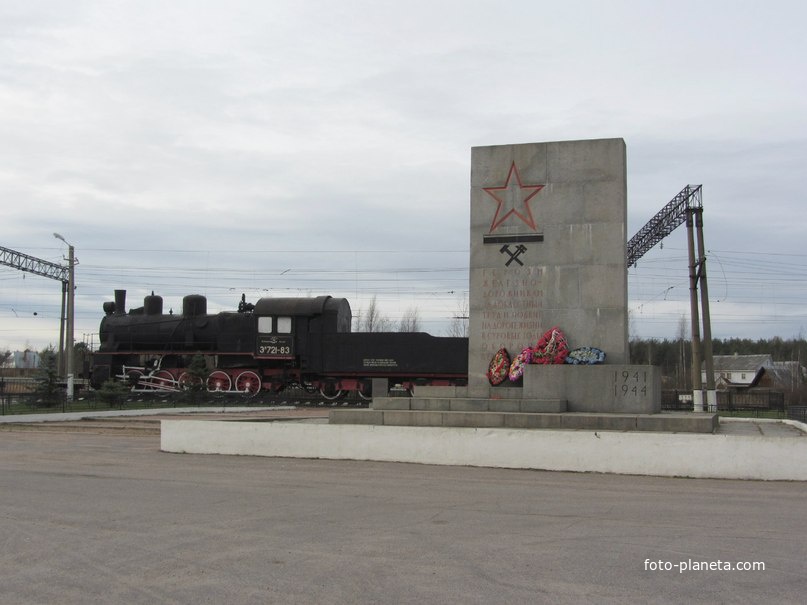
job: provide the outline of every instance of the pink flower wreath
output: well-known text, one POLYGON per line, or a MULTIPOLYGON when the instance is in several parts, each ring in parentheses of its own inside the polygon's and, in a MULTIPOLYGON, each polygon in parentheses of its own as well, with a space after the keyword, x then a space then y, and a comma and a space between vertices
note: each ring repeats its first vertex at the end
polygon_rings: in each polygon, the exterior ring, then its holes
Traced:
POLYGON ((511 382, 517 382, 523 375, 525 365, 531 363, 533 352, 531 348, 527 347, 512 360, 509 371, 508 377, 511 382))

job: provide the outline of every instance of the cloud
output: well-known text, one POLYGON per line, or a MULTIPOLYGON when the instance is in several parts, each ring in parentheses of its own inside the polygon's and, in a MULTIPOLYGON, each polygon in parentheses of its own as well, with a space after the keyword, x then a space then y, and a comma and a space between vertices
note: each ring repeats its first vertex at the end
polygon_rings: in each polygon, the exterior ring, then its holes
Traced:
MULTIPOLYGON (((628 148, 629 236, 688 183, 703 183, 707 247, 726 260, 724 281, 735 289, 748 285, 740 271, 744 258, 724 251, 772 250, 800 258, 803 217, 801 173, 806 147, 803 5, 786 1, 778 9, 733 3, 537 2, 260 2, 244 0, 222 3, 81 0, 74 2, 5 3, 0 9, 0 196, 0 235, 4 246, 55 259, 63 252, 50 233, 59 231, 78 247, 80 331, 97 330, 101 304, 116 286, 131 289, 136 299, 155 288, 171 298, 198 291, 210 293, 213 308, 232 306, 236 290, 349 294, 357 309, 374 295, 393 313, 414 303, 437 318, 454 314, 457 291, 467 290, 469 162, 471 146, 624 136, 628 148)), ((0 345, 19 346, 29 334, 9 309, 26 297, 58 306, 58 284, 43 283, 36 293, 11 270, 3 268, 0 313, 0 345)), ((655 249, 632 275, 631 299, 637 305, 681 280, 681 264, 655 249)), ((759 333, 797 330, 799 291, 788 291, 777 322, 757 324, 759 333)), ((647 330, 660 336, 676 329, 669 311, 659 307, 647 330)), ((666 250, 681 256, 683 231, 670 238, 666 250)), ((760 314, 759 294, 750 289, 744 305, 760 314)), ((728 312, 720 320, 727 329, 742 329, 728 312)))

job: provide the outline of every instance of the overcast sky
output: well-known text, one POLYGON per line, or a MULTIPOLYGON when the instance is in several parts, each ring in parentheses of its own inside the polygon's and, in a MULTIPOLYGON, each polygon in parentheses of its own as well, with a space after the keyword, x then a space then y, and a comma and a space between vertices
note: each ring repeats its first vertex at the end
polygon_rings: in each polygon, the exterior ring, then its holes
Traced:
MULTIPOLYGON (((76 247, 77 259, 76 340, 90 339, 115 288, 126 288, 133 307, 151 290, 164 296, 166 308, 179 309, 183 294, 205 293, 211 311, 234 309, 241 296, 329 294, 348 297, 355 312, 376 296, 382 311, 394 321, 416 305, 426 330, 440 335, 467 295, 470 150, 472 146, 613 137, 625 138, 628 156, 629 237, 688 183, 702 184, 714 337, 795 337, 807 329, 807 285, 804 188, 807 159, 806 4, 794 1, 407 1, 230 0, 226 1, 0 0, 0 245, 60 264, 67 248, 51 234, 58 232, 76 247)), ((689 309, 685 233, 682 227, 629 271, 633 334, 644 337, 673 338, 689 309)), ((58 344, 60 283, 2 266, 0 270, 0 349, 58 344)))

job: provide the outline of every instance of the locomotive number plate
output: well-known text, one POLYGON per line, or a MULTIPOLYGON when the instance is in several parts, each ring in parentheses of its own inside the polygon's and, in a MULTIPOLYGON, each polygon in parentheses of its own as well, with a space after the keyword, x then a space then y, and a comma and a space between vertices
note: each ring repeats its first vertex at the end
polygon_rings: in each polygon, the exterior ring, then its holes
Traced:
POLYGON ((294 355, 292 336, 264 335, 260 335, 258 338, 256 353, 259 356, 274 357, 289 357, 294 355))

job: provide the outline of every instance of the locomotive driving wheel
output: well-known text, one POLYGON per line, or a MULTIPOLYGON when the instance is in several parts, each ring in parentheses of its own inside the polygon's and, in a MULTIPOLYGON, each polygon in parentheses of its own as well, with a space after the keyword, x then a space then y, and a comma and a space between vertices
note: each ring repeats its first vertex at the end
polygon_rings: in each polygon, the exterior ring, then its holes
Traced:
POLYGON ((206 382, 207 390, 210 392, 225 392, 230 391, 232 385, 232 381, 227 373, 219 370, 215 370, 209 375, 206 382))
POLYGON ((235 382, 236 391, 240 392, 249 397, 256 395, 260 391, 262 386, 260 377, 255 372, 249 371, 245 371, 238 375, 235 382))
POLYGON ((189 390, 194 387, 202 384, 202 379, 197 376, 194 376, 187 372, 182 372, 179 376, 177 381, 180 389, 183 390, 189 390))
POLYGON ((165 370, 159 370, 148 379, 156 390, 164 391, 175 390, 176 384, 171 373, 165 370))

